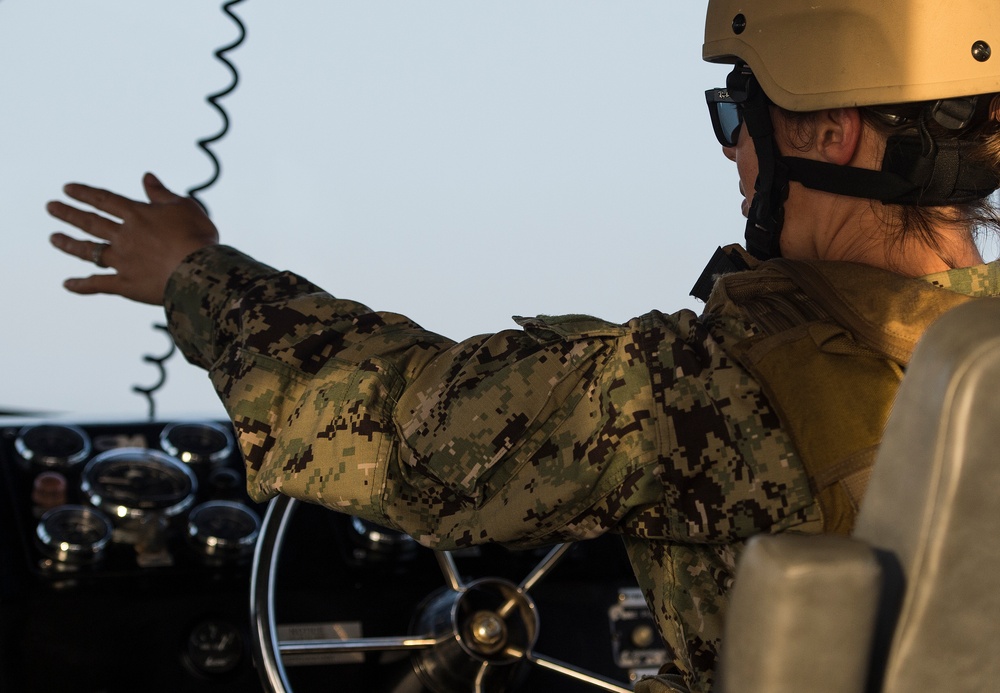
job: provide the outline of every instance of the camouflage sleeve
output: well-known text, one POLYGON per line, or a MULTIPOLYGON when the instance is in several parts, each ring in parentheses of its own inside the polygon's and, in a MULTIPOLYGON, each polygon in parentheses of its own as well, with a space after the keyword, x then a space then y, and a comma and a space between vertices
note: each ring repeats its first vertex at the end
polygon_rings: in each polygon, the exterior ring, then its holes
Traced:
POLYGON ((620 326, 584 316, 518 319, 522 327, 457 343, 426 331, 400 315, 373 312, 359 303, 337 299, 296 275, 271 269, 229 248, 199 250, 176 272, 169 285, 167 310, 173 336, 189 360, 206 368, 235 425, 246 461, 250 494, 259 500, 280 492, 402 529, 428 546, 446 548, 490 541, 521 545, 591 537, 613 529, 640 537, 702 542, 725 541, 774 523, 800 502, 781 439, 774 436, 754 383, 732 365, 693 312, 665 316, 655 312, 620 326), (777 481, 762 485, 754 458, 762 451, 773 456, 777 481), (791 488, 791 499, 775 495, 791 488))
POLYGON ((247 466, 249 491, 258 501, 280 492, 403 530, 430 547, 445 549, 492 541, 518 546, 592 537, 607 531, 622 532, 638 579, 674 659, 673 665, 692 691, 709 690, 736 553, 743 538, 764 531, 818 531, 819 525, 804 469, 756 382, 727 355, 727 342, 750 334, 737 317, 653 312, 619 325, 584 316, 520 318, 520 328, 455 342, 426 331, 404 317, 333 297, 299 276, 267 267, 227 247, 198 250, 170 278, 166 307, 172 335, 189 360, 207 370, 235 426, 247 466))

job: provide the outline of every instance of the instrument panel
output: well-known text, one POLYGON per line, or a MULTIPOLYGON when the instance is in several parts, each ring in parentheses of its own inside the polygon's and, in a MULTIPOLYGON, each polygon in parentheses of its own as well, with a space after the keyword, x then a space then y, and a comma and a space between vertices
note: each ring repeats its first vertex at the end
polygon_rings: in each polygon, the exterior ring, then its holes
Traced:
MULTIPOLYGON (((109 693, 117 691, 259 691, 263 688, 253 659, 249 601, 252 560, 267 509, 246 497, 243 463, 228 422, 197 421, 166 423, 32 423, 0 427, 0 667, 0 689, 109 693)), ((276 611, 278 636, 292 640, 323 638, 368 638, 412 632, 444 580, 435 555, 404 535, 315 506, 301 504, 291 521, 281 552, 276 611)), ((538 648, 560 660, 583 662, 590 671, 627 685, 641 674, 652 672, 666 657, 616 536, 573 544, 559 563, 531 592, 541 615, 538 648)), ((406 652, 291 656, 285 662, 296 692, 435 693, 435 685, 406 652)), ((544 557, 547 549, 514 552, 487 545, 451 554, 456 578, 514 585, 544 557)), ((532 671, 497 690, 593 691, 594 687, 532 671)))
POLYGON ((246 606, 250 564, 263 508, 246 497, 242 462, 228 424, 200 421, 163 424, 78 424, 53 421, 0 428, 0 482, 3 486, 0 593, 0 632, 4 653, 0 658, 0 689, 60 691, 260 691, 260 683, 249 654, 246 606))

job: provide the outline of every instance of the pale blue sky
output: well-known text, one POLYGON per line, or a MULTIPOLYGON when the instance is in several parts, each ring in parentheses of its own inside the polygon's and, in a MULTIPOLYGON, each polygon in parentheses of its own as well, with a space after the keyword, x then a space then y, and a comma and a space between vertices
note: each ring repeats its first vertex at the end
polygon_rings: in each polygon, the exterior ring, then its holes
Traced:
MULTIPOLYGON (((715 246, 743 238, 736 175, 712 135, 702 92, 724 82, 726 69, 699 60, 705 3, 660 0, 247 0, 234 8, 249 28, 247 41, 230 56, 241 72, 241 87, 224 102, 232 121, 231 133, 215 149, 224 166, 221 181, 204 196, 224 240, 276 266, 300 272, 333 293, 406 315, 455 339, 510 327, 512 314, 586 312, 619 322, 648 311, 697 306, 687 293, 715 246)), ((62 278, 91 272, 90 266, 49 249, 47 235, 60 227, 42 209, 72 179, 138 196, 140 174, 149 169, 181 192, 209 176, 209 164, 194 142, 217 131, 219 118, 202 99, 230 79, 211 53, 237 34, 215 1, 1 0, 0 8, 0 199, 5 219, 0 339, 0 408, 74 412, 86 416, 145 416, 146 405, 129 388, 154 382, 157 374, 140 357, 163 352, 167 342, 150 328, 162 312, 111 297, 77 297, 61 289, 62 278)), ((163 419, 222 414, 206 377, 177 356, 157 404, 163 419)))

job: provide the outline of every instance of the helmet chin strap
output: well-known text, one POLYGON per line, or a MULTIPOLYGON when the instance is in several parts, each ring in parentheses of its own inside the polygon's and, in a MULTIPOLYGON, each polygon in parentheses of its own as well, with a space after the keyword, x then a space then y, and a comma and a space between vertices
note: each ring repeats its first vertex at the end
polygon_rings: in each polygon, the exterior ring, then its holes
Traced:
POLYGON ((788 171, 789 177, 809 188, 844 195, 875 200, 888 204, 927 206, 946 206, 971 202, 986 197, 1000 186, 1000 180, 994 172, 976 158, 975 143, 954 138, 935 141, 928 134, 920 137, 904 135, 889 137, 881 170, 864 169, 787 156, 780 161, 788 171))
POLYGON ((789 182, 789 171, 778 149, 770 112, 770 102, 753 75, 735 69, 726 80, 731 91, 746 91, 747 97, 743 103, 744 125, 754 144, 758 166, 758 175, 755 184, 755 193, 749 209, 745 237, 749 253, 760 260, 765 260, 780 257, 780 236, 784 219, 784 203, 788 196, 789 182), (735 80, 741 84, 732 84, 735 80))
MULTIPOLYGON (((756 79, 743 63, 737 65, 727 78, 727 89, 733 94, 746 95, 740 102, 744 117, 744 126, 754 142, 758 164, 758 172, 754 194, 749 211, 745 234, 747 251, 756 259, 765 260, 780 257, 780 237, 784 216, 783 206, 788 194, 788 168, 783 161, 777 148, 770 112, 770 103, 756 79)), ((691 295, 703 301, 707 301, 717 278, 723 274, 750 269, 741 254, 730 249, 719 248, 705 267, 691 291, 691 295)))

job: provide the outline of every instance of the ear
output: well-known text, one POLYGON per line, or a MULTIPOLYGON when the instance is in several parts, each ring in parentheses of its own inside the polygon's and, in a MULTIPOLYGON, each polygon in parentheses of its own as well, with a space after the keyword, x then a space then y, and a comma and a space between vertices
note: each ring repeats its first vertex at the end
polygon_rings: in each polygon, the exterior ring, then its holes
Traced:
POLYGON ((846 165, 852 162, 858 152, 862 129, 862 121, 858 108, 838 108, 821 111, 817 114, 814 144, 815 152, 821 160, 838 165, 846 165))

